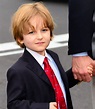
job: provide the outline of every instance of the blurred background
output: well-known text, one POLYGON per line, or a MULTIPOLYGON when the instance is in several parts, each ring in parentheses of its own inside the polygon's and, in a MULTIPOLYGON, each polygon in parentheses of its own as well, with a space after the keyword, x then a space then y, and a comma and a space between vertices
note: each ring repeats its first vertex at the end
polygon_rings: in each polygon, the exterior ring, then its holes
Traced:
MULTIPOLYGON (((36 2, 37 0, 36 1, 30 0, 0 0, 0 109, 7 109, 7 103, 6 88, 7 82, 6 77, 6 73, 8 69, 21 55, 23 50, 18 47, 15 43, 10 31, 10 26, 11 18, 13 14, 21 4, 25 3, 36 2)), ((63 66, 65 70, 69 69, 71 66, 71 56, 68 56, 68 43, 67 45, 68 39, 68 0, 57 0, 56 2, 51 0, 42 0, 42 1, 49 10, 51 13, 53 17, 56 24, 56 26, 54 32, 55 37, 49 48, 50 49, 51 49, 59 54, 59 57, 63 66)), ((70 89, 72 97, 73 105, 74 105, 74 109, 93 109, 92 104, 92 97, 91 93, 92 87, 92 83, 86 83, 82 82, 84 83, 79 84, 71 89, 70 89)))

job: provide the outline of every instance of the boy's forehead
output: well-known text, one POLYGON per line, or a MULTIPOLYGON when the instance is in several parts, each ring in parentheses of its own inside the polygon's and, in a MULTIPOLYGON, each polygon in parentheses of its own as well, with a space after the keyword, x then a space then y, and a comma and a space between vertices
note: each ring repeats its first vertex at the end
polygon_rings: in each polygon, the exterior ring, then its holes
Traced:
POLYGON ((41 28, 46 26, 46 21, 40 16, 36 15, 36 16, 31 17, 29 21, 30 26, 32 26, 34 28, 39 28, 37 27, 41 28))

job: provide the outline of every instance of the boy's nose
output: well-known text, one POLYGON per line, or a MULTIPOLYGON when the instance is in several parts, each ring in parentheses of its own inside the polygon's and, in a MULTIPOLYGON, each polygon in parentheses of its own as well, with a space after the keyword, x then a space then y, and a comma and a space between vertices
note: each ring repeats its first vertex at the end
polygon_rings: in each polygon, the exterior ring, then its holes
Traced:
POLYGON ((38 40, 39 39, 43 39, 41 38, 43 37, 41 33, 39 32, 37 35, 38 40))

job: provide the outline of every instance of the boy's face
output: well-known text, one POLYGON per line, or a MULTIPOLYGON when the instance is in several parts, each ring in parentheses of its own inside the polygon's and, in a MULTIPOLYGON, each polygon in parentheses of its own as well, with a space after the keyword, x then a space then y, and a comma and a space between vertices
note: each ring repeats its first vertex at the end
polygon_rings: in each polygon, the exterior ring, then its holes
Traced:
POLYGON ((39 16, 37 15, 33 17, 29 20, 29 22, 32 27, 32 28, 28 26, 29 30, 28 28, 29 32, 25 34, 23 34, 23 41, 22 41, 26 47, 42 55, 44 55, 45 50, 49 44, 50 42, 51 37, 50 36, 50 29, 49 28, 44 26, 44 24, 43 19, 39 16))

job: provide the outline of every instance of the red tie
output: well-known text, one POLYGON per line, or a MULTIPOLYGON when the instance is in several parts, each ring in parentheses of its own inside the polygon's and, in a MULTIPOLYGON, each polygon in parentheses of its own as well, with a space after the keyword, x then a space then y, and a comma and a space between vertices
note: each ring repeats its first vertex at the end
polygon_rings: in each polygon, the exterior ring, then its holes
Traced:
POLYGON ((61 89, 56 77, 51 67, 50 66, 48 61, 46 57, 45 56, 44 63, 44 69, 53 87, 55 92, 57 105, 57 109, 67 109, 65 101, 64 96, 61 89))

